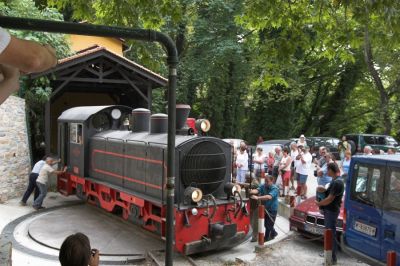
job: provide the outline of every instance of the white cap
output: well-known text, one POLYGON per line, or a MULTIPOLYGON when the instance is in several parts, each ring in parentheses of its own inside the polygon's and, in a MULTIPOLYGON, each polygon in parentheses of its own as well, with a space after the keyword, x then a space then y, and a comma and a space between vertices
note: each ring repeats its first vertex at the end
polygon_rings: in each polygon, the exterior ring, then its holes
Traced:
POLYGON ((299 137, 301 138, 305 138, 304 134, 303 134, 299 137))

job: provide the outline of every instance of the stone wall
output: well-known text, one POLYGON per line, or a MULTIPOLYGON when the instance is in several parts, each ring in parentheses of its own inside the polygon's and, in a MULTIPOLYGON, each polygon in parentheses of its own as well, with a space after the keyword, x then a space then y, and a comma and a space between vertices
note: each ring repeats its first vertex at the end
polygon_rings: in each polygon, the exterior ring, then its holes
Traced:
POLYGON ((28 179, 28 175, 30 171, 30 160, 25 108, 25 100, 11 95, 4 103, 0 105, 0 202, 4 202, 10 198, 19 197, 23 193, 26 188, 28 179))

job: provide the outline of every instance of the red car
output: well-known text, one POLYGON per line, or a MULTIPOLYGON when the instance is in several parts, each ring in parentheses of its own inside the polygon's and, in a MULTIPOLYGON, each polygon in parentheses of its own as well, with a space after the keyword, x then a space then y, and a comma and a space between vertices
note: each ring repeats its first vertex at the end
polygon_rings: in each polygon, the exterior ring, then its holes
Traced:
MULTIPOLYGON (((315 196, 309 198, 301 203, 295 207, 293 214, 290 218, 290 230, 297 231, 304 235, 313 237, 314 236, 324 235, 324 216, 320 213, 319 208, 315 203, 315 196)), ((344 204, 342 203, 336 229, 339 234, 343 231, 343 222, 344 204)))

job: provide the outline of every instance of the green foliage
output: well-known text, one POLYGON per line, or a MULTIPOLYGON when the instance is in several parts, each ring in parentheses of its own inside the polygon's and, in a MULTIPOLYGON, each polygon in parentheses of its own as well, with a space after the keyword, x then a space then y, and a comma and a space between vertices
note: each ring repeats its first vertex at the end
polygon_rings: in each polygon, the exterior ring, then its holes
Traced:
MULTIPOLYGON (((400 2, 395 0, 376 1, 366 0, 357 1, 329 0, 312 1, 308 0, 287 1, 283 0, 201 0, 126 0, 122 1, 82 0, 46 0, 49 4, 63 10, 72 10, 72 18, 92 23, 153 29, 165 32, 175 40, 180 57, 178 76, 178 102, 185 102, 192 105, 192 116, 208 117, 213 124, 211 134, 222 137, 244 137, 252 142, 261 134, 265 139, 293 137, 303 133, 310 135, 328 135, 337 136, 351 132, 388 132, 400 135, 400 105, 398 101, 400 90, 400 2), (365 56, 365 48, 371 46, 370 56, 365 56)), ((149 68, 166 76, 165 53, 159 45, 127 40, 129 48, 128 57, 149 68)), ((165 111, 165 91, 159 89, 153 93, 153 111, 165 111)), ((45 0, 36 0, 42 4, 45 0)))

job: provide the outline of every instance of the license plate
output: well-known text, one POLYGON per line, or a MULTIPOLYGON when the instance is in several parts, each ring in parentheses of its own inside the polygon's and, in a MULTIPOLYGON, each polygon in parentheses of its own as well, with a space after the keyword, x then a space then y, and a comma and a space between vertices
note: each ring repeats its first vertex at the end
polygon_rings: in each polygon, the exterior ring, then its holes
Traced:
POLYGON ((313 226, 314 225, 305 224, 305 231, 309 232, 316 235, 324 235, 324 228, 313 226))
POLYGON ((375 237, 376 233, 376 227, 371 226, 358 221, 356 221, 354 225, 354 228, 355 230, 365 234, 371 236, 375 237))

